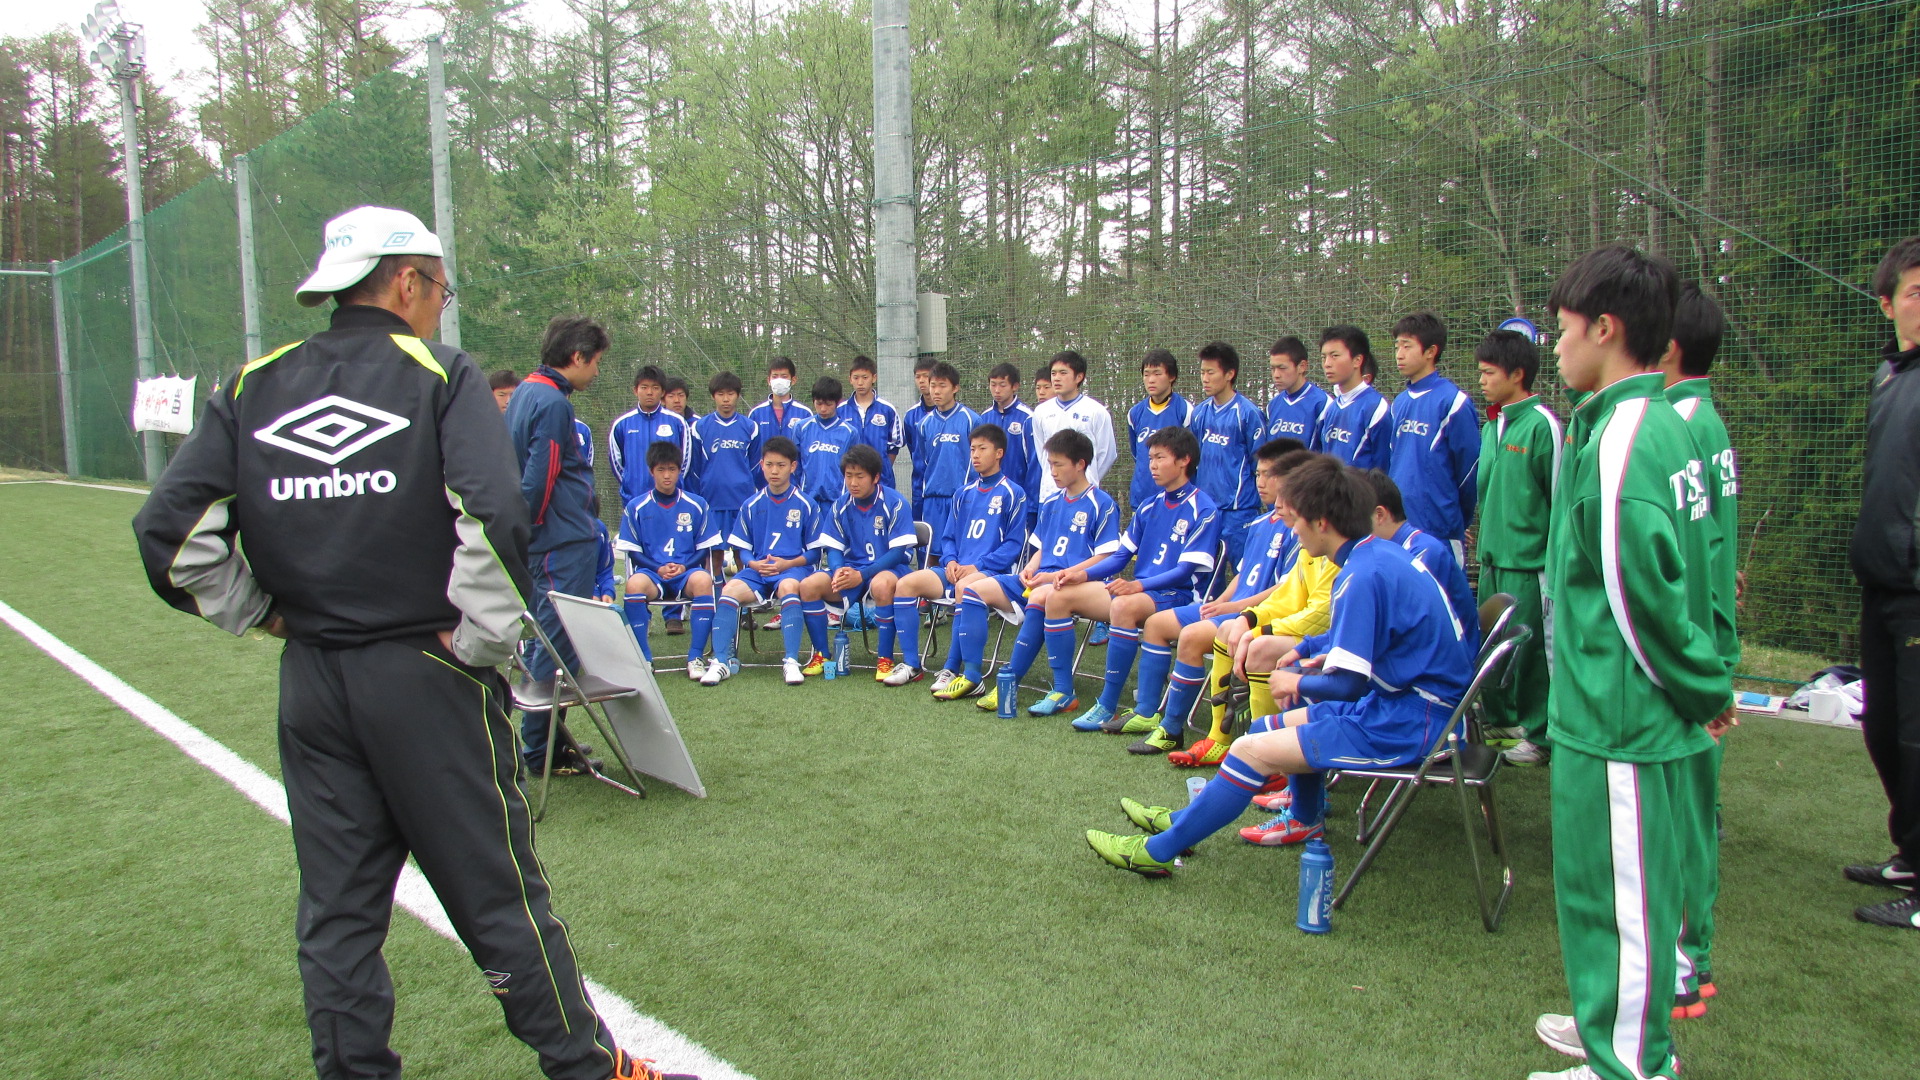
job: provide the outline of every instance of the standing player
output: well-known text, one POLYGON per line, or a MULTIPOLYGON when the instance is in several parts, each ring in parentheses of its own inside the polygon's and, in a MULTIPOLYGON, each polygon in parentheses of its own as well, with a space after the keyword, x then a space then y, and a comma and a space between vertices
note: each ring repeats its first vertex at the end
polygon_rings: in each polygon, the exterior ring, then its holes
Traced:
POLYGON ((904 440, 902 418, 894 405, 876 395, 877 367, 872 358, 858 354, 849 366, 849 379, 853 395, 841 404, 840 413, 856 428, 858 442, 874 447, 883 459, 885 466, 880 475, 882 483, 888 487, 896 486, 893 465, 904 440))
MULTIPOLYGON (((1028 709, 1031 715, 1049 715, 1077 708, 1072 685, 1074 629, 1071 617, 1057 623, 1046 620, 1044 606, 1061 571, 1086 569, 1119 548, 1119 511, 1113 499, 1085 478, 1092 454, 1092 443, 1083 433, 1068 428, 1050 437, 1045 451, 1057 491, 1047 499, 1029 543, 1036 551, 1019 574, 969 580, 966 584, 974 588, 986 603, 1014 615, 1014 605, 1023 605, 1015 620, 1020 628, 1006 669, 1019 683, 1044 648, 1054 676, 1052 690, 1028 709)), ((986 712, 998 709, 998 688, 989 691, 976 705, 986 712)))
POLYGON ((1219 538, 1219 513, 1212 499, 1191 480, 1201 451, 1191 429, 1169 426, 1148 439, 1149 463, 1162 494, 1134 512, 1117 550, 1093 567, 1062 573, 1046 606, 1050 623, 1077 615, 1113 623, 1100 701, 1071 723, 1077 731, 1120 730, 1114 722, 1119 695, 1139 649, 1141 627, 1150 615, 1194 603, 1198 598, 1197 583, 1214 569, 1219 538), (1134 578, 1110 580, 1137 556, 1134 578))
POLYGON ((1050 364, 1043 364, 1036 371, 1034 377, 1035 409, 1054 397, 1052 374, 1050 364))
MULTIPOLYGON (((1097 487, 1118 457, 1111 415, 1104 405, 1083 391, 1088 369, 1086 358, 1076 351, 1067 350, 1056 354, 1049 363, 1054 395, 1035 408, 1036 435, 1042 446, 1057 431, 1071 428, 1087 435, 1094 446, 1094 458, 1087 477, 1097 487)), ((1040 491, 1043 497, 1055 490, 1050 475, 1043 475, 1040 491)))
POLYGON ((689 487, 704 499, 723 538, 731 534, 739 510, 756 491, 756 470, 764 439, 757 424, 737 411, 742 386, 740 378, 733 372, 720 372, 710 378, 708 387, 715 406, 714 411, 698 419, 693 426, 694 453, 689 487))
POLYGON ((868 444, 857 444, 847 452, 842 466, 846 492, 821 519, 820 530, 813 546, 825 552, 826 570, 809 575, 802 583, 802 603, 871 604, 877 611, 876 681, 883 681, 892 670, 895 633, 891 605, 899 575, 907 569, 917 539, 906 498, 881 482, 885 469, 879 450, 868 444))
POLYGON ((938 361, 930 356, 921 356, 915 362, 914 377, 918 398, 917 402, 908 409, 903 419, 903 443, 908 453, 911 482, 910 503, 914 521, 927 521, 924 515, 925 448, 919 443, 918 432, 920 421, 934 409, 928 395, 928 382, 931 371, 938 361))
POLYGON ((1323 835, 1326 805, 1323 773, 1345 767, 1403 764, 1419 759, 1440 735, 1471 681, 1470 662, 1447 604, 1429 574, 1403 549, 1368 534, 1371 494, 1362 475, 1323 458, 1298 467, 1287 479, 1287 497, 1293 502, 1301 547, 1341 565, 1334 591, 1339 597, 1328 632, 1305 639, 1282 660, 1281 668, 1301 662, 1302 672, 1274 672, 1275 696, 1287 711, 1255 720, 1249 733, 1234 741, 1217 774, 1191 803, 1179 811, 1123 799, 1120 808, 1147 835, 1119 836, 1092 829, 1085 836, 1096 854, 1113 866, 1147 876, 1170 875, 1175 856, 1232 822, 1278 775, 1288 776, 1292 843, 1323 835))
POLYGON ((511 369, 501 369, 494 372, 488 377, 489 385, 492 395, 500 410, 504 415, 514 390, 521 381, 521 377, 511 369))
POLYGON ((982 422, 978 414, 955 400, 960 377, 954 366, 940 361, 929 370, 927 380, 928 410, 915 422, 913 442, 919 452, 914 473, 921 500, 915 520, 924 521, 933 529, 930 557, 938 564, 946 562, 945 540, 953 497, 967 485, 971 476, 969 445, 975 428, 982 422))
POLYGON ((588 468, 592 469, 595 463, 594 442, 590 426, 576 416, 573 422, 573 429, 578 449, 581 457, 588 468))
POLYGON ((1299 440, 1305 448, 1316 452, 1320 450, 1321 423, 1330 402, 1327 392, 1309 379, 1307 349, 1298 337, 1286 336, 1279 339, 1270 349, 1270 370, 1275 391, 1266 408, 1267 434, 1268 439, 1289 438, 1299 440))
POLYGON ((1396 364, 1407 381, 1405 390, 1392 402, 1389 464, 1382 466, 1399 487, 1406 506, 1407 518, 1414 526, 1452 546, 1455 564, 1464 566, 1466 528, 1471 524, 1478 494, 1477 471, 1480 445, 1477 417, 1469 397, 1436 369, 1445 347, 1446 330, 1439 318, 1428 311, 1402 317, 1393 328, 1396 364))
MULTIPOLYGON (((636 372, 633 387, 636 407, 615 419, 609 431, 609 463, 617 482, 623 506, 646 494, 653 486, 652 477, 645 470, 646 448, 654 442, 670 442, 678 448, 683 462, 692 458, 688 425, 681 415, 664 407, 662 403, 665 377, 657 366, 642 365, 636 372)), ((593 460, 589 454, 587 460, 590 468, 593 460)))
MULTIPOLYGON (((979 424, 969 435, 970 478, 953 497, 943 534, 934 541, 941 569, 922 569, 902 578, 895 593, 893 616, 898 639, 904 643, 903 655, 884 681, 887 686, 901 686, 923 677, 925 664, 919 647, 918 616, 920 600, 957 596, 960 583, 980 574, 999 575, 1011 570, 1022 549, 1026 533, 1024 495, 1001 470, 1006 444, 1005 432, 995 424, 979 424)), ((965 675, 944 667, 937 675, 931 688, 936 697, 949 700, 967 695, 979 682, 978 666, 965 675)), ((930 381, 930 390, 938 397, 948 364, 937 366, 930 381)), ((953 627, 956 641, 963 636, 962 621, 957 613, 953 627)), ((963 652, 963 647, 956 643, 953 652, 963 652)), ((929 506, 937 496, 928 495, 929 506)))
POLYGON ((662 405, 669 411, 678 414, 690 427, 697 418, 691 407, 689 399, 689 388, 686 380, 679 376, 668 376, 663 383, 662 405))
POLYGON ((1555 899, 1573 1016, 1542 1015, 1535 1027, 1543 1041, 1588 1063, 1551 1077, 1674 1078, 1670 1029, 1686 876, 1678 800, 1687 759, 1707 752, 1733 717, 1731 680, 1713 633, 1711 539, 1705 472, 1685 423, 1667 402, 1657 363, 1670 341, 1677 282, 1669 263, 1623 246, 1598 249, 1574 262, 1555 284, 1548 302, 1559 323, 1559 369, 1566 386, 1591 394, 1573 412, 1548 547, 1550 590, 1555 606, 1554 671, 1549 720, 1555 899))
POLYGON ((1155 349, 1148 352, 1141 361, 1141 376, 1146 396, 1128 411, 1127 420, 1130 448, 1134 458, 1134 468, 1129 487, 1129 508, 1144 506, 1162 490, 1154 483, 1148 464, 1147 440, 1159 429, 1170 426, 1187 426, 1193 406, 1174 389, 1178 379, 1178 361, 1169 350, 1155 349))
POLYGON ((1527 766, 1545 763, 1552 628, 1544 593, 1546 553, 1553 493, 1559 471, 1564 437, 1560 421, 1533 390, 1539 369, 1538 351, 1529 337, 1512 330, 1494 330, 1475 350, 1482 391, 1494 415, 1482 428, 1481 460, 1477 471, 1479 520, 1476 536, 1481 600, 1503 592, 1515 598, 1512 621, 1538 629, 1513 659, 1510 685, 1484 687, 1481 698, 1489 740, 1518 741, 1504 755, 1511 764, 1527 766))
POLYGON ((654 485, 650 492, 628 504, 623 511, 616 548, 627 555, 631 572, 626 582, 624 610, 630 626, 651 660, 648 638, 652 602, 685 598, 691 602, 692 624, 687 669, 689 679, 699 680, 705 673, 704 656, 714 620, 713 577, 704 566, 708 555, 724 541, 703 499, 679 488, 681 472, 678 448, 662 441, 647 447, 646 460, 654 485))
POLYGON ((822 375, 811 388, 814 414, 795 427, 796 444, 801 450, 797 485, 816 502, 823 513, 845 492, 841 464, 847 450, 859 441, 859 430, 840 411, 843 391, 838 379, 822 375))
POLYGON ((791 483, 800 452, 784 434, 766 439, 760 466, 768 484, 744 505, 726 542, 741 553, 742 570, 726 583, 717 606, 714 634, 714 655, 701 680, 703 686, 714 686, 738 673, 737 644, 741 607, 759 600, 778 599, 784 648, 783 679, 790 686, 804 682, 800 653, 804 628, 800 587, 814 558, 812 543, 818 533, 816 504, 791 483))
POLYGON ((769 363, 767 379, 770 396, 751 410, 748 417, 758 425, 762 439, 769 439, 777 435, 793 440, 798 426, 806 420, 810 413, 792 397, 796 374, 794 362, 786 356, 776 356, 769 363))
POLYGON ((1371 344, 1365 332, 1354 326, 1344 325, 1326 328, 1321 337, 1320 350, 1326 378, 1333 388, 1319 430, 1320 450, 1363 470, 1387 465, 1391 433, 1389 404, 1363 375, 1364 367, 1371 363, 1371 344))
POLYGON ((1033 422, 1033 412, 1017 397, 1021 378, 1019 370, 1013 364, 1003 363, 994 367, 989 375, 990 407, 981 414, 982 421, 1000 426, 1006 434, 1008 446, 1002 469, 1022 491, 1027 501, 1028 518, 1026 528, 1031 529, 1038 513, 1040 478, 1045 463, 1033 422))
MULTIPOLYGON (((1198 350, 1202 388, 1207 397, 1195 404, 1187 423, 1198 439, 1201 455, 1194 481, 1211 497, 1220 510, 1220 536, 1224 540, 1227 562, 1238 569, 1247 539, 1248 526, 1260 515, 1260 498, 1254 476, 1254 454, 1265 441, 1265 421, 1260 409, 1236 390, 1239 356, 1231 344, 1215 341, 1198 350)), ((1205 582, 1202 591, 1210 591, 1211 582, 1205 582)))

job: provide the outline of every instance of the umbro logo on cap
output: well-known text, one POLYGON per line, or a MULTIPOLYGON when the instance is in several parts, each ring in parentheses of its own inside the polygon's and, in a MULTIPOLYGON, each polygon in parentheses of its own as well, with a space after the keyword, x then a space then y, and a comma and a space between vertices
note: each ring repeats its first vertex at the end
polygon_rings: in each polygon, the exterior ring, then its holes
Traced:
POLYGON ((336 395, 328 395, 287 413, 253 434, 261 441, 329 465, 335 465, 410 425, 409 419, 336 395))

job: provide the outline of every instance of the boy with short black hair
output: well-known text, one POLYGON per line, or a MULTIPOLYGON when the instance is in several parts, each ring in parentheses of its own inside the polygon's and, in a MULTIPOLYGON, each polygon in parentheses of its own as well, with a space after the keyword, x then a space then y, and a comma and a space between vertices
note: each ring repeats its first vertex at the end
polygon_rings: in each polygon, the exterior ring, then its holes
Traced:
POLYGON ((609 431, 609 463, 618 485, 623 507, 652 490, 653 478, 644 469, 647 447, 656 442, 668 442, 680 449, 682 462, 691 459, 691 445, 688 426, 682 415, 662 407, 665 376, 657 366, 646 364, 636 370, 633 386, 636 407, 616 418, 609 431), (629 469, 630 464, 642 466, 629 469))
MULTIPOLYGON (((846 491, 820 519, 820 531, 812 545, 825 553, 826 569, 808 576, 802 583, 803 612, 813 604, 867 604, 875 611, 878 634, 876 681, 883 681, 892 670, 895 641, 892 602, 899 576, 907 571, 917 538, 905 496, 881 483, 886 467, 876 447, 862 443, 850 448, 842 463, 846 491)), ((823 612, 817 640, 824 640, 826 630, 823 612)), ((809 633, 815 632, 814 615, 807 613, 809 633)))
POLYGON ((1544 764, 1548 754, 1546 736, 1550 671, 1551 613, 1544 594, 1546 551, 1555 486, 1560 467, 1565 433, 1558 418, 1533 389, 1539 370, 1538 348, 1526 335, 1510 330, 1494 330, 1475 349, 1480 385, 1493 416, 1482 427, 1476 547, 1479 563, 1479 596, 1482 601, 1502 592, 1514 598, 1512 621, 1537 629, 1513 658, 1511 683, 1484 687, 1481 698, 1489 740, 1515 743, 1504 753, 1510 764, 1544 764))
POLYGON ((795 441, 801 452, 798 484, 825 512, 845 493, 842 462, 847 450, 859 442, 859 433, 854 424, 841 413, 843 390, 838 380, 830 376, 823 376, 816 380, 811 392, 814 414, 795 426, 795 441))
POLYGON ((510 369, 501 369, 489 374, 489 384, 493 397, 504 415, 514 390, 522 380, 519 374, 510 369))
POLYGON ((688 384, 685 378, 676 375, 668 376, 663 384, 662 405, 669 410, 680 415, 690 427, 697 417, 690 405, 688 384))
POLYGON ((1462 637, 1471 652, 1477 651, 1480 639, 1477 604, 1463 568, 1455 559, 1450 545, 1415 526, 1407 517, 1403 493, 1387 473, 1379 469, 1371 469, 1365 475, 1376 495, 1373 535, 1399 545, 1413 555, 1443 587, 1451 610, 1463 627, 1462 637))
POLYGON ((1254 453, 1265 441, 1265 419, 1259 408, 1237 390, 1239 359, 1236 349, 1224 342, 1214 341, 1198 349, 1201 383, 1205 397, 1195 404, 1187 422, 1199 441, 1201 456, 1194 481, 1211 496, 1220 510, 1220 534, 1225 543, 1226 561, 1238 570, 1243 555, 1249 525, 1261 515, 1260 498, 1254 476, 1254 453))
POLYGON ((775 356, 769 363, 767 373, 769 395, 767 399, 753 407, 748 417, 758 425, 763 438, 769 439, 777 435, 794 440, 797 429, 811 414, 792 397, 798 372, 793 360, 785 356, 775 356))
POLYGON ((1291 438, 1299 440, 1306 449, 1319 452, 1321 423, 1331 399, 1326 391, 1310 380, 1308 369, 1308 354, 1304 343, 1297 337, 1289 335, 1279 339, 1270 349, 1270 369, 1274 392, 1266 408, 1267 434, 1268 439, 1291 438))
POLYGON ((1444 597, 1427 571, 1401 547, 1371 535, 1372 490, 1362 474, 1323 456, 1290 472, 1285 486, 1302 549, 1340 564, 1332 622, 1327 633, 1306 638, 1282 660, 1279 669, 1304 661, 1302 672, 1274 671, 1274 695, 1287 711, 1255 720, 1249 733, 1235 740, 1214 779, 1179 812, 1123 798, 1120 808, 1146 835, 1120 836, 1089 829, 1085 838, 1098 856, 1114 866, 1147 876, 1168 876, 1176 855, 1232 822, 1274 778, 1285 773, 1291 793, 1289 844, 1324 835, 1324 771, 1347 767, 1404 764, 1418 759, 1440 736, 1471 680, 1470 661, 1444 597))
MULTIPOLYGON (((1078 352, 1070 349, 1055 354, 1049 363, 1054 395, 1040 404, 1034 411, 1037 436, 1043 444, 1056 432, 1070 428, 1087 434, 1094 448, 1094 458, 1086 474, 1097 487, 1118 457, 1111 414, 1104 405, 1083 391, 1089 368, 1086 358, 1078 352)), ((1043 496, 1054 490, 1050 476, 1043 476, 1040 490, 1043 496)))
POLYGON ((1035 372, 1034 376, 1035 408, 1052 398, 1054 394, 1050 364, 1042 364, 1035 372))
POLYGON ((1372 361, 1370 340, 1363 330, 1349 324, 1325 328, 1320 338, 1322 366, 1331 389, 1329 404, 1323 412, 1319 434, 1321 451, 1362 469, 1387 465, 1391 432, 1389 403, 1364 375, 1372 361))
POLYGON ((742 570, 725 584, 716 612, 713 661, 707 665, 701 685, 713 686, 738 673, 737 642, 741 606, 771 598, 779 600, 784 653, 782 678, 790 686, 804 682, 800 654, 804 629, 800 588, 815 558, 813 543, 818 535, 819 508, 791 482, 800 454, 793 441, 781 434, 765 441, 760 466, 768 485, 756 493, 742 509, 726 541, 741 553, 742 570))
POLYGON ((763 435, 757 423, 737 411, 742 389, 741 379, 734 372, 720 372, 709 378, 708 389, 714 403, 714 411, 698 419, 693 425, 692 438, 694 453, 687 486, 699 494, 707 504, 722 537, 732 534, 738 512, 757 491, 756 467, 762 452, 763 435))
POLYGON ((882 457, 884 466, 878 475, 886 487, 896 486, 893 464, 904 441, 902 420, 896 406, 876 395, 877 366, 872 358, 865 355, 857 355, 849 365, 849 379, 853 394, 840 404, 840 414, 853 425, 859 442, 873 447, 882 457))
POLYGON ((1007 439, 1007 451, 1001 468, 1022 491, 1027 500, 1028 516, 1026 527, 1030 530, 1038 511, 1040 482, 1044 461, 1035 429, 1033 413, 1017 396, 1022 379, 1018 368, 1009 363, 1000 363, 989 372, 990 405, 981 414, 982 421, 1002 427, 1007 439))
MULTIPOLYGON (((902 578, 895 592, 893 619, 904 652, 883 684, 900 687, 923 677, 925 664, 919 646, 918 626, 919 600, 958 596, 958 586, 976 575, 1000 575, 1010 571, 1021 550, 1026 533, 1024 495, 1001 470, 1006 444, 1005 431, 992 423, 980 423, 968 434, 968 464, 972 475, 949 500, 944 530, 934 541, 941 569, 925 568, 902 578)), ((931 687, 934 696, 949 699, 965 696, 978 684, 980 673, 976 665, 960 673, 943 667, 931 687)), ((956 611, 953 632, 956 652, 967 655, 966 635, 984 630, 984 607, 979 622, 956 611)), ((936 405, 953 369, 941 363, 933 373, 928 385, 936 405)), ((941 418, 937 410, 923 421, 923 436, 930 421, 941 418)), ((935 473, 928 484, 932 488, 943 474, 935 473)), ((939 496, 929 493, 929 507, 939 496)))
POLYGON ((1469 397, 1437 370, 1447 341, 1446 327, 1435 314, 1422 311, 1401 318, 1393 327, 1396 364, 1406 381, 1406 389, 1391 402, 1388 464, 1380 465, 1395 482, 1405 502, 1407 520, 1422 531, 1451 545, 1454 562, 1464 565, 1466 531, 1472 520, 1478 495, 1477 474, 1480 445, 1477 417, 1469 397))
POLYGON ((1130 409, 1127 415, 1129 442, 1134 458, 1134 468, 1129 487, 1129 508, 1141 506, 1159 494, 1161 489, 1154 483, 1148 466, 1147 441, 1161 427, 1187 425, 1193 406, 1174 388, 1178 379, 1178 363, 1173 353, 1164 349, 1153 349, 1146 353, 1141 362, 1140 368, 1145 396, 1130 409))
POLYGON ((713 577, 704 565, 708 555, 724 541, 703 499, 680 488, 681 464, 678 448, 664 441, 648 446, 646 460, 654 488, 623 508, 615 550, 626 553, 631 572, 626 581, 624 610, 631 628, 649 657, 650 602, 685 598, 691 601, 692 625, 687 670, 689 679, 699 680, 705 673, 704 657, 714 618, 713 577))
POLYGON ((927 522, 932 531, 931 557, 938 563, 946 561, 945 541, 953 497, 967 486, 971 477, 969 448, 974 430, 983 422, 978 414, 956 400, 960 376, 953 366, 941 361, 928 370, 926 384, 928 409, 915 422, 912 443, 916 449, 915 479, 920 501, 915 520, 927 522))
POLYGON ((1666 260, 1619 245, 1583 255, 1560 276, 1548 299, 1560 327, 1555 350, 1563 383, 1586 394, 1571 417, 1548 547, 1549 590, 1554 603, 1554 676, 1549 708, 1555 891, 1561 946, 1574 1014, 1540 1016, 1535 1031, 1549 1046, 1587 1059, 1587 1065, 1542 1077, 1671 1078, 1676 1074, 1670 1034, 1686 876, 1680 826, 1681 781, 1689 758, 1707 753, 1733 719, 1731 679, 1715 637, 1710 508, 1704 466, 1685 423, 1666 400, 1658 361, 1670 342, 1678 281, 1666 260))

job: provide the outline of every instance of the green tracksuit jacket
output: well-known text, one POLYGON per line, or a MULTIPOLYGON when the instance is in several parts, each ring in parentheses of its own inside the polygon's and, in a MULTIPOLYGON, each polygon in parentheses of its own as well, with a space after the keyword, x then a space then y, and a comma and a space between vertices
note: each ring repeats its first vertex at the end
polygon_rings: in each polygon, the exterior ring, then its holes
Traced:
POLYGON ((1544 570, 1550 522, 1551 497, 1560 466, 1564 434, 1558 419, 1537 394, 1504 406, 1495 418, 1482 426, 1478 473, 1479 525, 1476 531, 1478 557, 1482 564, 1508 570, 1535 571, 1544 570))
POLYGON ((1739 546, 1737 500, 1739 485, 1736 461, 1727 430, 1715 406, 1710 381, 1705 377, 1689 377, 1666 388, 1665 396, 1685 422, 1706 469, 1715 544, 1712 559, 1711 581, 1716 618, 1715 633, 1723 658, 1730 673, 1739 664, 1742 648, 1736 631, 1735 614, 1739 546))
POLYGON ((1554 507, 1548 555, 1549 591, 1555 606, 1555 672, 1549 707, 1549 735, 1554 744, 1596 757, 1623 762, 1665 762, 1703 752, 1714 744, 1702 726, 1731 704, 1731 682, 1713 628, 1712 588, 1699 585, 1710 562, 1712 530, 1708 475, 1685 424, 1665 399, 1662 374, 1652 371, 1623 379, 1586 398, 1573 412, 1554 507))

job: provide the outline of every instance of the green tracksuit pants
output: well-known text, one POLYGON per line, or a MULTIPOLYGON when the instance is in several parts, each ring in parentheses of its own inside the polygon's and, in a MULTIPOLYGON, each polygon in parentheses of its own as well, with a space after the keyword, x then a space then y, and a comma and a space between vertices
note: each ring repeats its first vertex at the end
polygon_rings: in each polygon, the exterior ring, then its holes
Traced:
POLYGON ((1559 933, 1574 1017, 1593 1072, 1604 1080, 1675 1077, 1670 1032, 1682 907, 1680 813, 1682 762, 1642 764, 1602 759, 1560 746, 1551 758, 1555 886, 1559 933))
POLYGON ((1719 742, 1711 749, 1674 763, 1680 770, 1681 803, 1677 811, 1682 848, 1683 920, 1680 938, 1679 976, 1683 984, 1676 992, 1697 991, 1699 978, 1712 975, 1711 950, 1714 930, 1713 911, 1719 887, 1719 851, 1717 809, 1723 748, 1719 742))
POLYGON ((1525 727, 1528 740, 1543 743, 1547 720, 1549 685, 1550 629, 1544 616, 1542 572, 1504 569, 1483 564, 1480 569, 1478 598, 1481 603, 1497 593, 1510 593, 1517 601, 1510 622, 1530 626, 1535 633, 1515 657, 1512 680, 1507 687, 1487 686, 1482 693, 1481 700, 1489 727, 1525 727))

